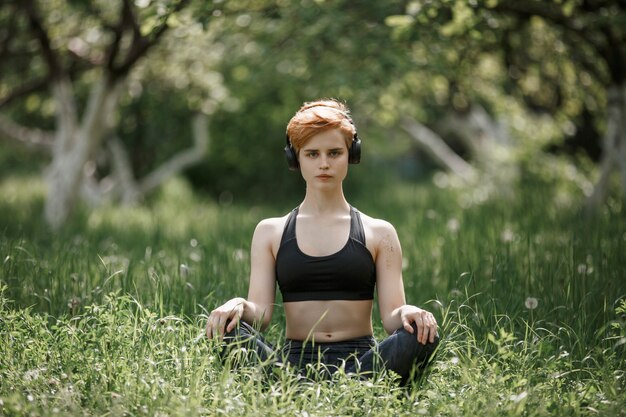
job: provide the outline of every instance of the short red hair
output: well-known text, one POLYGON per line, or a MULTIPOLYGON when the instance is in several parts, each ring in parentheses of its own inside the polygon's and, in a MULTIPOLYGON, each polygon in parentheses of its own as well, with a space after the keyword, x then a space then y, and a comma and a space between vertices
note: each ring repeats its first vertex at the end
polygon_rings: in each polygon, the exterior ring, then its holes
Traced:
POLYGON ((338 128, 343 135, 349 150, 351 146, 353 138, 357 132, 350 116, 348 107, 345 104, 334 99, 323 99, 312 102, 305 102, 302 106, 291 119, 287 126, 287 135, 292 146, 297 153, 306 143, 313 136, 327 130, 338 128))

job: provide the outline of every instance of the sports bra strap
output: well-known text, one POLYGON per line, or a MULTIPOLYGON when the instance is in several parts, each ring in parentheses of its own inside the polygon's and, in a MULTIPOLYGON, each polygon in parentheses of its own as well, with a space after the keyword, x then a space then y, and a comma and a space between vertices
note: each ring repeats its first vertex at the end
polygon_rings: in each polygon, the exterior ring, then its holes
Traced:
POLYGON ((290 213, 285 225, 283 233, 281 238, 280 247, 286 242, 290 240, 295 238, 295 228, 297 215, 299 210, 299 206, 297 206, 290 213))
MULTIPOLYGON (((365 245, 365 236, 364 229, 361 218, 358 211, 354 206, 350 206, 350 214, 351 220, 349 237, 365 245)), ((285 225, 280 244, 281 246, 286 242, 296 237, 296 220, 299 210, 299 206, 297 206, 290 213, 285 225)))
POLYGON ((351 220, 350 237, 356 240, 365 246, 365 234, 364 229, 361 218, 357 209, 351 206, 350 205, 351 211, 351 220))

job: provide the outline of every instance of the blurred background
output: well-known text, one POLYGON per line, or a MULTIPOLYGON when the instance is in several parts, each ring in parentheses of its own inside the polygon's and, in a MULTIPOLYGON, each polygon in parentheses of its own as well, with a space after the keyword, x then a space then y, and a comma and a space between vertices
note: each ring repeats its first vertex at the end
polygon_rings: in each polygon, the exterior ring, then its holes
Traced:
POLYGON ((223 205, 255 203, 292 207, 304 195, 300 175, 287 172, 282 150, 286 123, 303 102, 329 96, 348 103, 364 145, 363 166, 355 167, 347 183, 348 196, 361 202, 373 198, 366 193, 396 182, 433 182, 438 188, 455 187, 467 190, 466 204, 515 195, 520 185, 554 187, 550 194, 560 203, 596 210, 608 204, 622 204, 626 182, 626 5, 625 1, 579 0, 528 1, 500 0, 385 1, 263 0, 250 1, 148 0, 85 1, 79 0, 3 1, 0 7, 0 179, 39 176, 43 195, 40 213, 30 213, 58 231, 77 210, 111 204, 137 205, 149 199, 167 179, 180 176, 196 191, 223 205))
MULTIPOLYGON (((408 302, 435 312, 445 342, 429 388, 411 406, 393 391, 373 397, 389 416, 403 414, 492 415, 624 415, 626 343, 626 0, 0 0, 0 414, 85 414, 178 414, 197 403, 199 415, 215 408, 244 415, 305 414, 306 402, 367 407, 359 391, 327 397, 298 390, 259 391, 245 372, 243 385, 217 365, 216 344, 207 344, 202 331, 207 312, 230 298, 247 294, 252 231, 261 218, 284 215, 304 198, 304 184, 300 174, 288 171, 284 153, 286 124, 303 102, 331 96, 348 104, 363 145, 362 164, 351 166, 344 188, 349 202, 367 214, 392 222, 402 243, 404 285, 408 302), (262 407, 266 398, 274 408, 235 409, 240 402, 262 407)), ((278 294, 268 340, 281 341, 284 315, 278 294)), ((375 306, 374 335, 385 336, 375 306)), ((350 415, 354 407, 326 413, 350 415)))

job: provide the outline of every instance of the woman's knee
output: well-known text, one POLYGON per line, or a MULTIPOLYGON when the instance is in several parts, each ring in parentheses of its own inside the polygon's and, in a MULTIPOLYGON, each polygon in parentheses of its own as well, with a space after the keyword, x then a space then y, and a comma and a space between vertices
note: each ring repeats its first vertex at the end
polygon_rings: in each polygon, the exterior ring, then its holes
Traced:
MULTIPOLYGON (((254 328, 243 321, 239 321, 230 331, 225 333, 224 336, 225 340, 230 340, 243 338, 247 339, 251 337, 258 336, 258 334, 254 328)), ((227 328, 231 321, 232 320, 228 320, 225 324, 225 329, 227 328)))
MULTIPOLYGON (((397 329, 395 333, 403 338, 414 342, 420 344, 417 340, 418 332, 416 324, 412 322, 411 326, 413 330, 412 334, 403 327, 397 329)), ((433 342, 427 341, 427 343, 421 346, 427 346, 433 349, 437 347, 440 341, 439 333, 437 333, 434 338, 433 342)))

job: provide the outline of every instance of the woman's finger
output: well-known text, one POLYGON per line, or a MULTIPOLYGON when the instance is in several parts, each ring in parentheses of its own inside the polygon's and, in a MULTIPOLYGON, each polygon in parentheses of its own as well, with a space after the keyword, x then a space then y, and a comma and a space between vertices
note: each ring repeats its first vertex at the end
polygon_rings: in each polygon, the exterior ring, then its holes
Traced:
POLYGON ((402 322, 404 329, 408 331, 409 333, 413 334, 414 330, 410 322, 407 318, 403 317, 402 318, 402 322))
POLYGON ((430 335, 429 339, 430 343, 434 343, 437 332, 438 325, 437 324, 436 320, 432 314, 431 315, 430 334, 430 335))
POLYGON ((213 331, 211 322, 212 320, 210 316, 207 320, 206 331, 207 338, 211 339, 213 335, 213 331))
POLYGON ((423 325, 420 341, 420 343, 425 344, 428 342, 433 343, 435 335, 437 330, 437 326, 436 321, 434 317, 431 313, 426 313, 423 317, 422 321, 423 325))
POLYGON ((437 325, 436 321, 434 317, 431 313, 427 313, 422 316, 422 323, 419 341, 420 343, 425 344, 429 342, 433 344, 437 330, 437 325))
POLYGON ((213 312, 209 317, 207 321, 207 336, 209 339, 213 338, 217 336, 221 338, 221 334, 223 333, 223 329, 222 318, 213 312))
POLYGON ((236 326, 238 323, 240 319, 239 315, 234 315, 236 316, 232 318, 226 327, 226 333, 228 333, 232 331, 236 326))
POLYGON ((418 316, 415 318, 415 322, 417 330, 417 335, 416 335, 418 343, 424 344, 424 321, 422 317, 423 316, 418 316))

